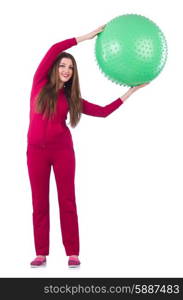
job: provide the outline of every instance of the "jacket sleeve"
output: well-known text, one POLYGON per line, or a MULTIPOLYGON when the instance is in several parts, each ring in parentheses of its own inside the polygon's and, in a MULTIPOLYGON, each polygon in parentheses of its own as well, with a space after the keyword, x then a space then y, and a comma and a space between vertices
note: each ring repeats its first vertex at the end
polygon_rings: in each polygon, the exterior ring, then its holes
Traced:
POLYGON ((42 81, 47 79, 48 73, 53 64, 57 57, 60 53, 61 52, 75 45, 77 45, 77 41, 76 38, 71 38, 57 43, 52 46, 47 52, 41 61, 34 75, 33 79, 33 83, 36 84, 40 83, 42 81))
POLYGON ((119 107, 123 102, 121 99, 122 98, 119 98, 117 99, 111 103, 105 106, 100 106, 89 102, 84 99, 82 99, 82 113, 86 114, 87 115, 98 117, 107 117, 109 115, 119 107))

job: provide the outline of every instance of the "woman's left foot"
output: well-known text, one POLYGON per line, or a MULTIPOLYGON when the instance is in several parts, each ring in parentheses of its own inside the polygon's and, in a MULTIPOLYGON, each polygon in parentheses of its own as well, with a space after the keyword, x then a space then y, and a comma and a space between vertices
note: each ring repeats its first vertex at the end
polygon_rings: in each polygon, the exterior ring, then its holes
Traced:
POLYGON ((79 267, 81 263, 77 256, 70 256, 68 262, 68 267, 70 268, 74 268, 79 267))

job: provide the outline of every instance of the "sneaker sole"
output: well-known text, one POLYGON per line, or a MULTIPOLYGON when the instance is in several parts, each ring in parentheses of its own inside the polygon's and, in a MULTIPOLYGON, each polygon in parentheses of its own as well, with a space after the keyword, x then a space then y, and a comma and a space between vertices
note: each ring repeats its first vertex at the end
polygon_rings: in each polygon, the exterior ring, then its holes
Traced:
POLYGON ((44 263, 42 264, 37 266, 35 265, 31 265, 31 268, 37 268, 46 267, 46 263, 44 263))
POLYGON ((71 269, 78 268, 81 266, 79 265, 76 265, 72 266, 67 266, 71 269))

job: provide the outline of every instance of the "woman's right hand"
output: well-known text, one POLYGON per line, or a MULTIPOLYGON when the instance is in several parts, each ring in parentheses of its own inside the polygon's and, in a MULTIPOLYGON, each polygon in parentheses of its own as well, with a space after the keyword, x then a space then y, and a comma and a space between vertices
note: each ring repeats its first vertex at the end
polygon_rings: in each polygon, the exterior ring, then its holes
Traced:
POLYGON ((99 27, 93 31, 89 33, 82 36, 76 38, 77 42, 77 43, 90 39, 94 38, 97 34, 103 31, 106 25, 103 25, 99 27))
POLYGON ((99 33, 103 31, 106 25, 103 25, 99 27, 98 28, 91 32, 86 35, 87 37, 87 39, 92 39, 93 38, 99 33))

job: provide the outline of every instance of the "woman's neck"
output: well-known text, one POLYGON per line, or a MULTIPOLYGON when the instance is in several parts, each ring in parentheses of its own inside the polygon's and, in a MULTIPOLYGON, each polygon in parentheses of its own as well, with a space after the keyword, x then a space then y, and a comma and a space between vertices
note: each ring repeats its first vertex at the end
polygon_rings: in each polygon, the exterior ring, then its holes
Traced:
POLYGON ((62 89, 64 87, 64 83, 62 81, 59 86, 59 89, 62 89))

